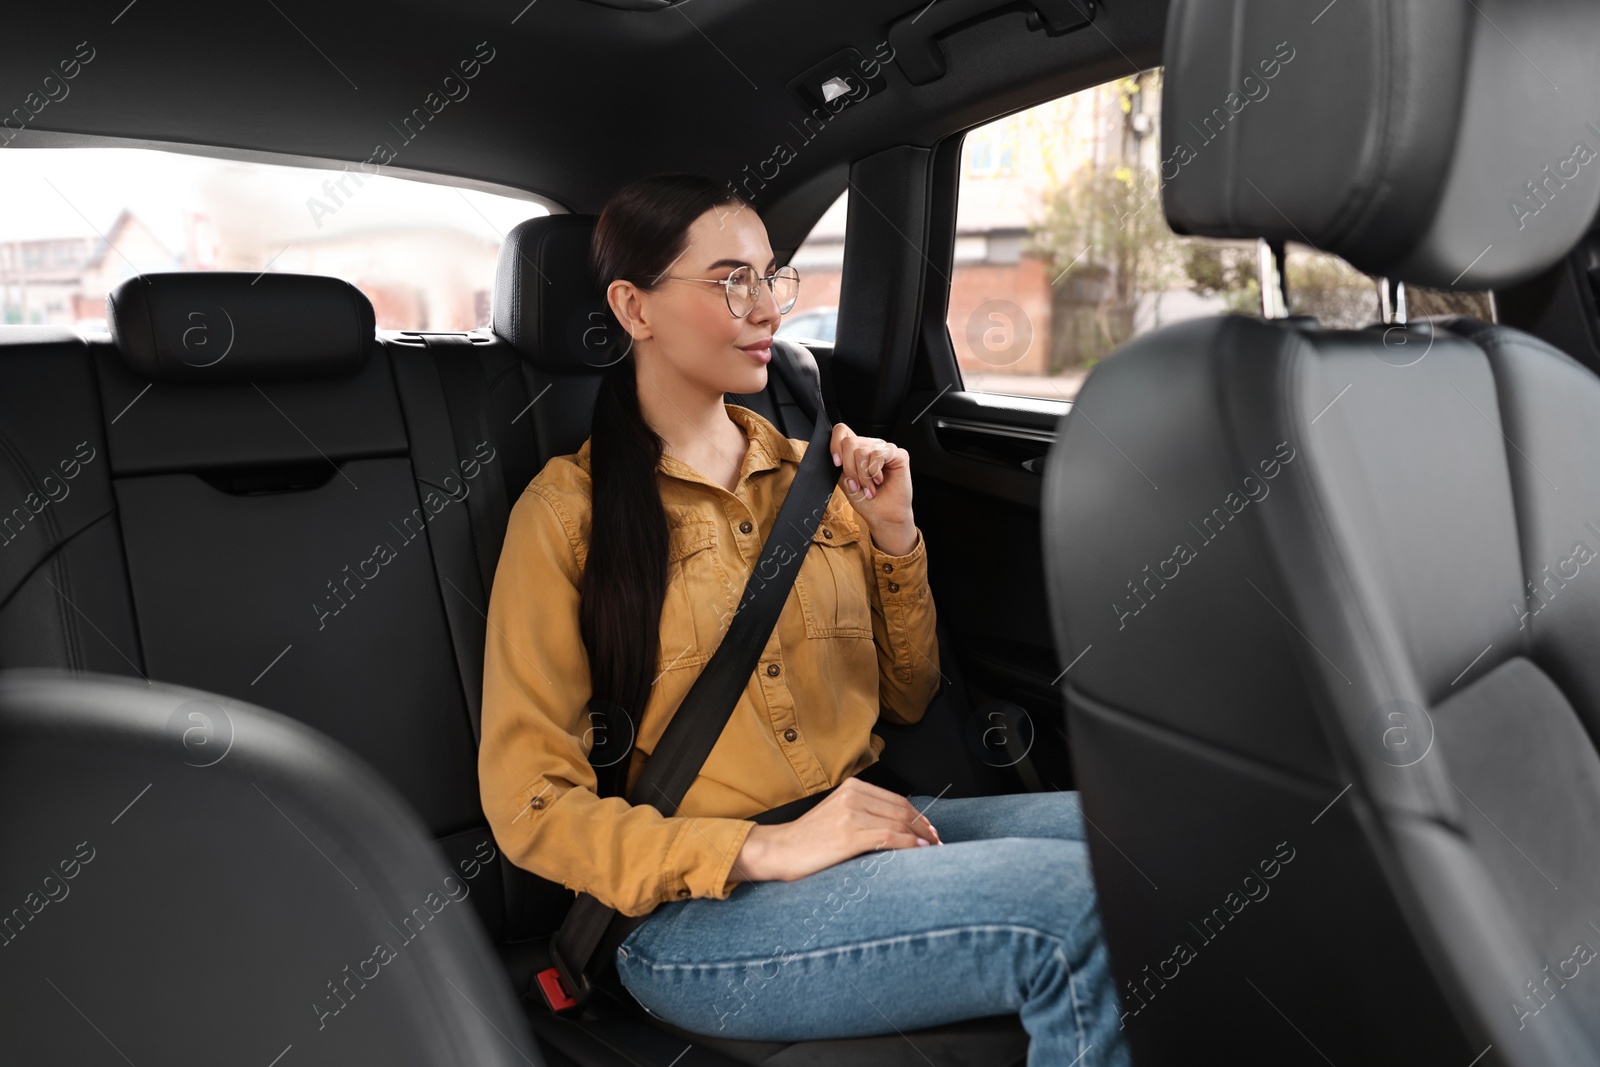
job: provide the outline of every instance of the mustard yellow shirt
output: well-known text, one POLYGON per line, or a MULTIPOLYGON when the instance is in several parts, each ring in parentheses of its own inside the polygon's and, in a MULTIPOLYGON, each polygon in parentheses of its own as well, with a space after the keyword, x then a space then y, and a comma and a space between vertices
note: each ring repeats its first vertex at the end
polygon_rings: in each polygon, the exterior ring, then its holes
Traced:
MULTIPOLYGON (((482 807, 505 857, 520 867, 594 897, 628 915, 644 915, 666 900, 730 895, 729 870, 760 812, 835 785, 876 761, 885 741, 871 731, 881 713, 891 722, 912 724, 921 718, 941 678, 923 537, 903 556, 880 551, 837 485, 775 628, 723 734, 674 815, 596 793, 586 704, 592 688, 579 623, 579 592, 590 522, 590 440, 577 453, 550 459, 513 507, 489 602, 479 766, 482 807)), ((670 529, 669 563, 660 634, 659 673, 637 728, 626 784, 630 788, 677 706, 720 641, 809 442, 786 438, 763 416, 737 404, 724 405, 749 440, 735 492, 710 480, 674 456, 662 455, 657 478, 670 529)))

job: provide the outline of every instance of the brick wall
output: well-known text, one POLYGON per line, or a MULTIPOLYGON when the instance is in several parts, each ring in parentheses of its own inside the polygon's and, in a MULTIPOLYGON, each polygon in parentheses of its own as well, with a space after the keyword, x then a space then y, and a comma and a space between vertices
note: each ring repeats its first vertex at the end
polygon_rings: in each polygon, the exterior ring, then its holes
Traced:
MULTIPOLYGON (((952 275, 949 310, 950 331, 960 369, 986 373, 1047 374, 1051 326, 1051 292, 1041 259, 1025 255, 1017 264, 958 263, 952 275)), ((803 272, 800 296, 790 317, 813 308, 837 306, 839 299, 840 271, 812 268, 803 272)))

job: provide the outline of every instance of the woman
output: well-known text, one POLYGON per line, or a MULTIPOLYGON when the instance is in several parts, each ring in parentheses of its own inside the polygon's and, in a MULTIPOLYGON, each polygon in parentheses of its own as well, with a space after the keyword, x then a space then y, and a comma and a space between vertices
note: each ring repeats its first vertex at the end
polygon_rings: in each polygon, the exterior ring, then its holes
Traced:
POLYGON ((673 816, 624 798, 672 713, 720 640, 806 446, 723 394, 756 394, 766 388, 771 337, 797 292, 792 270, 777 271, 763 223, 726 189, 698 176, 666 175, 635 181, 613 196, 597 222, 590 258, 593 280, 605 296, 621 354, 605 371, 584 447, 548 463, 514 506, 491 597, 480 747, 481 796, 494 833, 509 861, 647 920, 615 951, 619 979, 649 1013, 691 1031, 743 1039, 798 1040, 911 1030, 953 1020, 1017 1011, 1031 1035, 1029 1065, 1127 1064, 1075 793, 968 798, 904 797, 854 777, 879 758, 878 715, 907 724, 920 720, 941 679, 924 543, 914 521, 908 451, 836 424, 830 447, 840 477, 772 637, 716 748, 673 816), (592 705, 610 708, 605 751, 628 753, 620 795, 597 795, 592 705), (834 785, 839 787, 794 822, 758 825, 748 817, 834 785))

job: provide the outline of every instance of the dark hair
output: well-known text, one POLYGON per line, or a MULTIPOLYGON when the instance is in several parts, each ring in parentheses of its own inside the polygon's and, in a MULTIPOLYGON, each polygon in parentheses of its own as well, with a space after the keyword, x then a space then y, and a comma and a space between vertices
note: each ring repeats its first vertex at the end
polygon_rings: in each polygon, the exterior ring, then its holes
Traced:
MULTIPOLYGON (((597 732, 590 758, 597 766, 597 790, 602 796, 622 793, 633 745, 656 674, 670 535, 655 473, 664 444, 640 412, 632 340, 606 304, 603 310, 612 361, 603 374, 590 425, 592 513, 588 551, 581 585, 580 626, 589 660, 592 689, 590 711, 603 713, 606 730, 597 732)), ((614 193, 600 214, 592 239, 589 267, 593 288, 602 294, 613 280, 627 280, 645 291, 654 289, 687 247, 689 226, 709 209, 740 200, 732 190, 698 174, 662 174, 634 180, 614 193)))

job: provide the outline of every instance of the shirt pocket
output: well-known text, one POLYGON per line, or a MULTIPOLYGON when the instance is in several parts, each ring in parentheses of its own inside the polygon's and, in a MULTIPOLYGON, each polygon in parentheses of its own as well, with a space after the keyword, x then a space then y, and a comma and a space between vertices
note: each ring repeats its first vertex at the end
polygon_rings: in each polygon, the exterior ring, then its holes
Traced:
POLYGON ((812 544, 796 580, 808 638, 844 637, 873 639, 866 558, 860 529, 837 511, 831 511, 824 515, 813 535, 812 544))
POLYGON ((681 518, 670 525, 666 584, 662 612, 658 659, 658 671, 686 669, 706 663, 719 641, 723 627, 732 612, 727 575, 717 551, 716 522, 707 518, 681 518))

